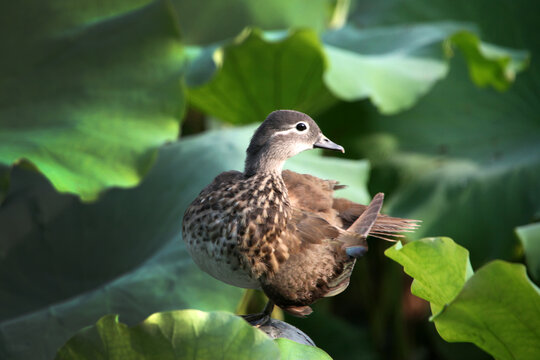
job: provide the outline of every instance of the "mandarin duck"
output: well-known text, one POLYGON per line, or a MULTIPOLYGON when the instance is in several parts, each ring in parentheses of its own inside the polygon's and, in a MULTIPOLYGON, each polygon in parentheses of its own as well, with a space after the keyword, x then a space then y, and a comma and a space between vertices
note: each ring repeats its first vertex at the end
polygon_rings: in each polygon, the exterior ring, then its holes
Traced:
POLYGON ((312 312, 310 305, 318 299, 339 294, 348 286, 356 259, 364 255, 368 248, 366 238, 370 236, 391 240, 402 232, 415 230, 418 221, 387 216, 379 213, 383 202, 383 193, 378 193, 367 207, 342 198, 333 198, 334 191, 344 187, 334 180, 325 180, 309 175, 281 169, 287 159, 305 150, 320 148, 344 152, 344 148, 325 137, 313 119, 304 113, 290 110, 279 110, 271 113, 256 130, 247 149, 244 171, 228 171, 220 174, 204 189, 186 210, 183 220, 183 238, 195 263, 208 274, 228 284, 244 288, 262 290, 270 300, 262 313, 246 316, 247 321, 255 323, 268 319, 274 305, 295 316, 306 316, 312 312))

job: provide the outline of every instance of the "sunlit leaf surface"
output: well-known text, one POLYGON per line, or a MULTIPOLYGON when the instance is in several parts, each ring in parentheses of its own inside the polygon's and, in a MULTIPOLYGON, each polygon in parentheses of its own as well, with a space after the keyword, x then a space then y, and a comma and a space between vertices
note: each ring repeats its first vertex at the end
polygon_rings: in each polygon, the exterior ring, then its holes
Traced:
MULTIPOLYGON (((371 192, 382 191, 387 193, 387 210, 395 215, 423 219, 422 227, 414 236, 450 236, 470 251, 472 264, 482 264, 494 258, 511 259, 517 243, 513 230, 518 226, 531 223, 540 211, 540 124, 537 114, 540 112, 540 71, 538 59, 540 48, 536 34, 539 3, 525 0, 503 1, 496 7, 488 0, 469 1, 419 0, 405 1, 384 0, 358 3, 350 20, 359 28, 382 27, 398 27, 406 23, 442 21, 449 19, 474 23, 483 41, 509 48, 528 50, 531 59, 530 66, 516 76, 515 81, 506 92, 476 87, 471 81, 470 66, 458 50, 453 56, 448 77, 439 83, 411 109, 392 116, 382 116, 368 104, 360 103, 331 109, 322 119, 327 119, 327 135, 332 138, 345 129, 349 135, 339 140, 358 157, 369 157, 372 165, 371 192)), ((496 75, 508 76, 483 62, 471 55, 479 62, 473 66, 480 77, 490 78, 497 84, 496 75)), ((497 51, 483 46, 481 50, 498 64, 497 51)), ((514 64, 505 66, 510 73, 514 64)))
POLYGON ((339 141, 353 154, 370 158, 373 170, 370 182, 372 192, 384 191, 387 195, 387 211, 393 215, 424 220, 421 227, 413 236, 417 238, 441 235, 450 236, 470 250, 472 264, 480 264, 490 259, 498 258, 509 259, 515 246, 514 227, 530 222, 540 209, 540 189, 537 185, 540 181, 540 125, 534 116, 538 102, 530 89, 536 85, 533 77, 520 76, 513 87, 505 93, 475 87, 469 79, 463 59, 456 58, 448 78, 440 83, 413 108, 398 115, 382 116, 369 104, 359 103, 340 105, 318 118, 330 138, 343 134, 339 141), (356 123, 350 119, 363 119, 356 123))
POLYGON ((422 25, 407 25, 382 28, 360 29, 350 26, 322 33, 320 41, 315 31, 302 30, 285 33, 268 32, 264 33, 259 30, 247 30, 232 42, 221 46, 213 45, 204 48, 190 47, 191 63, 187 77, 191 102, 200 109, 224 121, 234 123, 246 123, 260 121, 272 110, 289 108, 316 114, 336 102, 336 98, 349 101, 369 98, 383 114, 391 114, 409 108, 431 89, 433 85, 447 75, 449 67, 448 57, 452 54, 452 48, 459 48, 467 60, 473 80, 480 86, 490 85, 499 89, 505 89, 514 81, 516 73, 524 69, 528 56, 526 52, 502 48, 482 43, 469 24, 451 22, 441 22, 422 25))
POLYGON ((445 310, 435 317, 435 323, 440 334, 446 341, 465 341, 472 342, 498 359, 536 359, 540 351, 540 291, 527 277, 525 267, 520 264, 512 264, 498 260, 490 263, 479 269, 475 274, 466 284, 458 296, 445 310))
POLYGON ((272 360, 280 358, 280 350, 276 344, 261 331, 253 327, 241 318, 228 313, 220 312, 207 313, 195 310, 181 310, 154 314, 141 323, 130 328, 119 322, 117 316, 109 315, 102 318, 95 325, 80 332, 71 339, 59 350, 56 360, 134 359, 143 360, 192 359, 208 360, 215 359, 246 360, 257 359, 272 360))
POLYGON ((24 158, 47 177, 58 191, 77 194, 84 200, 94 200, 103 189, 115 186, 131 187, 139 183, 153 163, 159 146, 176 138, 179 130, 179 121, 183 108, 183 93, 180 81, 183 59, 179 33, 169 4, 165 1, 115 0, 104 5, 98 2, 84 1, 75 4, 61 0, 48 1, 27 1, 23 3, 6 3, 1 6, 0 42, 3 54, 0 60, 0 164, 10 165, 24 158))
POLYGON ((417 240, 404 246, 399 243, 386 251, 386 255, 404 266, 404 270, 414 278, 411 288, 412 293, 431 302, 433 313, 432 318, 441 337, 449 342, 472 342, 498 359, 535 359, 540 350, 540 291, 527 277, 525 267, 520 264, 513 264, 499 260, 491 262, 481 268, 473 275, 470 267, 466 250, 447 238, 417 240))
POLYGON ((423 24, 412 24, 374 28, 360 29, 350 25, 341 29, 324 33, 322 36, 329 63, 328 71, 324 74, 325 83, 338 98, 349 101, 369 98, 383 114, 393 114, 409 108, 431 89, 434 84, 446 76, 450 66, 447 58, 453 54, 453 49, 459 49, 466 59, 473 80, 480 86, 490 85, 498 89, 507 89, 514 80, 517 71, 522 71, 527 64, 528 52, 501 48, 481 43, 471 24, 452 22, 438 22, 423 24))
POLYGON ((272 111, 278 109, 294 109, 312 114, 335 101, 324 86, 322 77, 326 64, 319 38, 313 30, 302 30, 264 35, 259 29, 245 31, 231 43, 212 51, 201 52, 201 58, 195 58, 196 70, 191 67, 187 77, 190 102, 205 112, 230 123, 242 124, 262 121, 272 111))
POLYGON ((469 252, 449 238, 429 238, 413 242, 403 247, 400 243, 386 250, 385 255, 402 265, 405 272, 414 278, 411 289, 414 294, 430 302, 433 314, 439 313, 445 305, 451 302, 462 288, 464 284, 472 275, 473 271, 469 262, 469 252))

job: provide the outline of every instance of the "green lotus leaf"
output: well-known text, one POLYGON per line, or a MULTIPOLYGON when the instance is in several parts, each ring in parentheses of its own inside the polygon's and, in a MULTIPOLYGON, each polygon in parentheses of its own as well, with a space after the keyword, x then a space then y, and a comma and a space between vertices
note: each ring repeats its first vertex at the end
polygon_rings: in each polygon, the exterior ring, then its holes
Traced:
POLYGON ((38 174, 15 167, 12 172, 12 186, 0 210, 0 238, 8 240, 0 242, 0 326, 0 357, 12 359, 50 359, 61 345, 79 329, 96 321, 105 314, 118 313, 127 324, 137 323, 153 312, 185 308, 234 311, 242 294, 242 289, 232 287, 210 277, 193 263, 180 237, 182 216, 186 207, 204 186, 211 181, 216 172, 223 171, 242 163, 239 156, 240 151, 230 147, 232 140, 215 142, 216 136, 196 141, 187 140, 162 148, 155 165, 140 186, 129 190, 116 189, 109 191, 93 204, 83 204, 75 197, 58 193, 38 174), (43 336, 43 329, 47 329, 47 336, 43 336), (190 160, 197 158, 200 162, 190 160))
POLYGON ((205 112, 225 121, 238 124, 259 121, 273 109, 289 108, 315 114, 335 103, 335 97, 349 101, 370 98, 382 113, 392 114, 410 107, 431 89, 436 82, 447 75, 449 68, 447 57, 457 46, 466 58, 473 80, 480 86, 491 85, 499 89, 506 89, 513 81, 517 72, 523 70, 528 61, 527 53, 482 43, 468 24, 453 22, 440 22, 428 24, 397 26, 383 28, 361 29, 350 26, 325 32, 321 35, 323 46, 314 31, 300 30, 288 34, 271 32, 263 33, 259 30, 247 30, 235 39, 232 44, 190 48, 191 63, 187 77, 191 102, 205 112))
POLYGON ((265 30, 276 30, 290 28, 310 28, 321 32, 330 25, 335 25, 346 16, 347 8, 342 5, 343 1, 321 0, 279 0, 260 2, 256 2, 248 0, 229 0, 225 2, 220 0, 173 0, 181 26, 183 39, 187 43, 193 45, 209 44, 236 36, 242 29, 248 26, 255 26, 265 30))
POLYGON ((131 327, 119 322, 117 315, 108 315, 101 318, 95 325, 82 330, 72 338, 58 351, 56 359, 136 359, 140 360, 161 359, 252 359, 332 359, 323 351, 315 347, 300 344, 287 339, 272 340, 264 333, 233 314, 222 312, 204 312, 196 310, 179 310, 153 314, 141 323, 131 327))
POLYGON ((480 42, 480 39, 473 33, 465 31, 460 31, 451 36, 447 45, 457 47, 463 54, 467 62, 469 73, 472 79, 480 87, 491 86, 498 90, 507 90, 515 79, 518 72, 524 71, 529 63, 529 55, 527 51, 504 48, 496 45, 480 42))
MULTIPOLYGON (((330 138, 337 138, 352 156, 369 158, 372 166, 371 192, 386 192, 386 211, 392 215, 423 220, 422 227, 412 235, 416 238, 440 235, 450 236, 470 250, 472 265, 480 265, 493 258, 511 259, 516 246, 514 232, 515 226, 530 223, 540 211, 540 191, 537 185, 540 181, 540 126, 536 115, 539 111, 537 98, 539 82, 538 63, 533 61, 530 68, 517 78, 515 84, 504 93, 488 89, 479 89, 470 82, 469 67, 463 57, 457 56, 452 59, 448 77, 436 85, 415 107, 397 115, 382 116, 369 104, 362 102, 339 105, 317 119, 330 138), (361 122, 349 121, 361 117, 361 122)), ((500 38, 500 43, 528 49, 535 54, 538 42, 527 36, 537 25, 525 13, 522 20, 500 38)), ((500 29, 498 20, 477 15, 480 19, 500 29)), ((480 5, 475 1, 473 9, 482 14, 480 5)), ((493 42, 498 42, 493 36, 487 38, 493 42)), ((510 5, 514 9, 522 9, 518 6, 510 5)))
MULTIPOLYGON (((161 148, 156 163, 139 187, 131 189, 116 189, 108 191, 97 201, 91 204, 81 203, 75 196, 57 193, 45 179, 35 172, 16 166, 12 171, 12 185, 0 210, 0 239, 8 239, 0 243, 0 358, 21 359, 50 359, 58 348, 79 329, 95 322, 105 314, 116 313, 129 325, 137 324, 151 313, 173 309, 192 308, 206 311, 219 310, 234 311, 242 295, 242 289, 230 286, 210 277, 193 263, 181 239, 181 220, 186 207, 219 172, 243 167, 246 148, 255 127, 213 131, 187 138, 161 148), (47 336, 43 336, 43 329, 47 329, 47 336)), ((286 166, 298 171, 308 172, 349 185, 340 195, 368 201, 366 187, 368 167, 366 162, 324 158, 313 150, 291 160, 286 166)))
POLYGON ((431 302, 433 314, 432 318, 441 337, 450 342, 471 342, 498 359, 534 359, 540 350, 540 290, 527 278, 525 267, 520 264, 513 264, 498 260, 481 267, 473 276, 469 263, 467 250, 447 238, 417 240, 404 246, 399 243, 386 251, 386 255, 404 266, 404 270, 414 278, 410 292, 431 302))
POLYGON ((116 0, 103 4, 91 1, 78 1, 76 5, 60 0, 48 1, 31 1, 3 5, 0 38, 3 48, 0 69, 0 163, 9 166, 22 160, 27 161, 46 176, 58 191, 76 194, 85 201, 94 200, 100 192, 111 187, 131 187, 138 184, 154 162, 158 146, 176 138, 179 130, 179 118, 183 109, 183 91, 180 81, 184 60, 177 27, 170 4, 166 1, 116 0))
POLYGON ((445 341, 465 341, 474 343, 497 359, 536 359, 540 351, 540 291, 527 277, 525 267, 520 264, 513 264, 498 260, 490 263, 479 269, 469 280, 459 294, 450 305, 434 318, 437 329, 445 341))
POLYGON ((189 99, 191 103, 205 112, 227 122, 235 124, 242 124, 262 121, 272 111, 278 109, 294 109, 313 114, 335 102, 323 85, 322 76, 326 65, 319 38, 313 30, 298 30, 287 33, 264 33, 256 29, 247 29, 235 39, 232 43, 216 49, 198 50, 203 58, 195 58, 187 76, 187 83, 189 87, 189 99))
POLYGON ((94 326, 84 329, 67 342, 58 352, 56 359, 86 359, 90 360, 107 359, 135 359, 139 360, 162 359, 217 359, 280 359, 280 350, 276 344, 261 331, 251 326, 241 318, 230 313, 218 312, 207 313, 196 310, 180 310, 153 314, 141 323, 130 328, 118 321, 118 316, 108 315, 100 319, 94 326))
POLYGON ((526 225, 516 228, 516 233, 523 247, 525 254, 527 265, 532 276, 535 280, 540 281, 540 223, 534 223, 532 224, 526 225))
POLYGON ((393 114, 410 107, 429 91, 436 82, 447 76, 450 65, 447 58, 455 47, 459 48, 465 57, 473 80, 479 86, 491 85, 500 90, 507 89, 515 78, 516 72, 524 70, 528 58, 526 52, 509 49, 505 49, 488 44, 481 43, 472 26, 468 24, 453 22, 439 22, 435 23, 401 25, 376 28, 359 29, 351 25, 338 30, 328 31, 322 35, 325 50, 328 57, 329 66, 324 75, 325 83, 334 95, 343 100, 351 101, 369 98, 383 114, 393 114))
POLYGON ((433 314, 438 314, 445 306, 453 300, 462 288, 465 282, 474 274, 469 261, 469 254, 466 249, 458 245, 451 238, 427 238, 415 241, 403 247, 400 242, 385 251, 385 255, 403 266, 405 272, 414 278, 411 288, 412 293, 430 302, 433 314))

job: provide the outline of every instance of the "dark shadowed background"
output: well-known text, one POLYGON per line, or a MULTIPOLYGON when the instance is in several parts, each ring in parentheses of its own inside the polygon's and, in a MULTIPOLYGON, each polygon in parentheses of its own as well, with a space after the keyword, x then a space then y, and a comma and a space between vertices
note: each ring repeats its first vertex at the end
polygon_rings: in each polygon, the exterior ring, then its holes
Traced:
MULTIPOLYGON (((350 185, 340 195, 365 204, 375 192, 386 192, 385 213, 422 220, 422 227, 406 241, 445 235, 467 249, 475 271, 495 259, 526 264, 529 276, 538 283, 540 276, 540 77, 539 2, 532 0, 410 0, 406 1, 292 0, 259 2, 244 0, 165 1, 133 0, 94 1, 28 0, 0 4, 0 315, 0 359, 50 359, 68 339, 106 314, 119 314, 120 321, 133 326, 156 312, 179 309, 257 311, 264 299, 212 279, 193 264, 181 241, 181 218, 186 207, 219 172, 242 168, 245 148, 256 125, 275 109, 296 109, 312 115, 327 136, 347 149, 344 156, 313 151, 291 159, 286 167, 350 185)), ((446 343, 433 326, 429 302, 410 294, 411 278, 404 274, 403 267, 383 254, 391 244, 371 239, 369 253, 358 263, 346 293, 318 302, 308 319, 284 318, 308 334, 333 359, 482 359, 490 356, 471 343, 446 343)), ((540 294, 532 298, 520 297, 520 301, 540 305, 540 294)), ((532 321, 530 332, 540 334, 540 323, 532 321)))

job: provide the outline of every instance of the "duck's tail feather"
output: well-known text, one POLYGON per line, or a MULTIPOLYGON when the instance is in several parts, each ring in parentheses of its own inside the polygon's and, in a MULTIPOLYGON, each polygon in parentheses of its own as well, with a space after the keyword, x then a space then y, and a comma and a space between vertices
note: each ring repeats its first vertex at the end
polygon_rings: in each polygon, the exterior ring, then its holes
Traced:
POLYGON ((381 209, 383 204, 384 198, 384 193, 377 193, 374 197, 366 209, 353 223, 347 230, 348 232, 352 232, 362 237, 367 237, 378 218, 381 209))
POLYGON ((364 255, 368 250, 366 239, 373 227, 376 221, 383 204, 384 196, 383 192, 375 195, 375 196, 362 214, 348 227, 344 233, 340 235, 338 239, 342 242, 342 250, 343 248, 349 257, 358 258, 364 255))
POLYGON ((395 242, 401 238, 406 237, 401 233, 410 233, 415 231, 420 225, 420 220, 405 219, 401 218, 387 216, 380 213, 369 234, 369 235, 386 241, 395 242))
POLYGON ((342 242, 347 255, 356 258, 363 256, 367 250, 367 243, 365 239, 370 236, 387 241, 394 242, 406 236, 401 233, 412 232, 418 228, 421 221, 387 216, 380 213, 383 203, 384 197, 384 193, 377 193, 370 203, 346 230, 339 238, 342 242))

